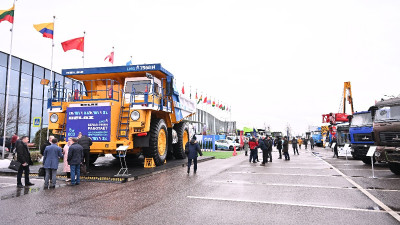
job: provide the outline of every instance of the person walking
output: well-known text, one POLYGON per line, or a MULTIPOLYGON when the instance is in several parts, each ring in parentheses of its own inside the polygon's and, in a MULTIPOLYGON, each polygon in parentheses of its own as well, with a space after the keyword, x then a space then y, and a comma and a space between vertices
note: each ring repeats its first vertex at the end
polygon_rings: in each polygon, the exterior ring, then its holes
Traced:
POLYGON ((292 146, 294 153, 295 156, 296 152, 296 150, 298 155, 297 141, 295 137, 293 137, 292 142, 292 146))
POLYGON ((66 182, 69 182, 71 179, 70 167, 68 163, 68 152, 69 148, 72 144, 72 140, 71 136, 68 140, 67 144, 64 146, 63 151, 64 158, 63 159, 63 173, 64 171, 67 175, 67 179, 66 182))
POLYGON ((284 150, 282 150, 285 157, 285 160, 290 160, 290 157, 288 151, 288 147, 289 143, 286 136, 285 136, 283 140, 283 145, 282 143, 283 149, 284 150))
POLYGON ((90 146, 92 145, 92 141, 88 136, 84 135, 80 132, 78 136, 78 143, 82 146, 84 155, 84 161, 86 168, 86 173, 89 173, 90 151, 90 146))
POLYGON ((70 166, 71 176, 71 186, 78 185, 80 184, 80 166, 83 162, 83 158, 84 154, 83 151, 83 147, 79 144, 78 143, 78 139, 76 138, 72 138, 72 145, 69 147, 68 152, 68 157, 67 161, 70 166))
POLYGON ((246 137, 245 136, 244 143, 245 156, 248 156, 248 151, 250 150, 249 147, 249 139, 250 138, 246 137))
POLYGON ((249 141, 250 155, 249 162, 257 163, 256 162, 257 149, 258 144, 255 138, 254 137, 249 141))
POLYGON ((35 185, 29 181, 29 165, 33 165, 30 154, 27 144, 29 142, 29 138, 27 136, 23 136, 21 139, 16 141, 16 145, 17 161, 21 163, 21 165, 19 168, 17 175, 17 188, 21 188, 25 187, 23 186, 21 181, 22 175, 22 173, 25 173, 25 186, 30 186, 35 185))
POLYGON ((300 137, 297 142, 298 142, 299 148, 300 150, 301 148, 301 146, 303 142, 301 138, 302 137, 300 137))
POLYGON ((308 143, 308 139, 306 137, 304 140, 305 149, 307 149, 308 143))
POLYGON ((268 154, 267 151, 268 149, 266 143, 266 139, 264 138, 265 139, 260 139, 258 143, 258 148, 261 148, 262 152, 262 163, 259 165, 264 166, 266 165, 264 164, 268 162, 268 157, 267 159, 268 154))
POLYGON ((314 149, 314 145, 315 143, 313 138, 311 136, 310 141, 310 147, 312 151, 314 149))
POLYGON ((279 137, 277 141, 276 140, 276 145, 279 152, 279 158, 277 159, 282 159, 282 141, 279 137))
POLYGON ((191 141, 186 144, 185 149, 188 149, 188 162, 187 167, 188 165, 187 171, 188 175, 190 172, 190 168, 193 160, 194 170, 194 174, 196 174, 197 170, 197 161, 198 153, 201 157, 203 155, 200 147, 196 140, 196 136, 194 134, 191 140, 191 141))
POLYGON ((51 179, 52 183, 49 188, 55 188, 56 182, 56 176, 59 162, 59 158, 63 158, 62 149, 57 145, 58 141, 55 137, 52 140, 52 145, 46 147, 44 151, 43 158, 43 163, 45 170, 45 179, 44 188, 46 188, 49 186, 49 182, 50 176, 51 174, 51 179))
POLYGON ((268 136, 267 139, 267 145, 266 143, 267 147, 267 155, 268 153, 267 159, 268 157, 270 158, 270 162, 272 162, 272 150, 273 142, 270 136, 268 136))
POLYGON ((334 159, 335 155, 337 159, 338 157, 338 153, 337 140, 335 136, 332 141, 332 145, 334 143, 336 143, 333 149, 334 154, 333 157, 334 159))

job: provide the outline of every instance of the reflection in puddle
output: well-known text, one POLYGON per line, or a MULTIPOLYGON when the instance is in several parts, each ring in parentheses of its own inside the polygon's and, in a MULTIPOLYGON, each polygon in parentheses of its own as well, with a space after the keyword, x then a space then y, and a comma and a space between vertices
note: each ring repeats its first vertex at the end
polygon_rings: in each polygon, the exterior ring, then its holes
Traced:
POLYGON ((7 195, 1 196, 1 200, 4 200, 12 198, 18 197, 29 194, 34 193, 40 191, 41 188, 37 187, 32 187, 28 188, 24 187, 25 188, 18 188, 15 193, 14 193, 7 195))

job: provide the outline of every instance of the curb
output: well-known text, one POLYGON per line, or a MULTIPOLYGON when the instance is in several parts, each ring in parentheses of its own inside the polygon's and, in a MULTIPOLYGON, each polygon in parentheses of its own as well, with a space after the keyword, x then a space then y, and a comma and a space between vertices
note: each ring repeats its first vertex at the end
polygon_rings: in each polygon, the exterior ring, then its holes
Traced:
MULTIPOLYGON (((170 170, 175 169, 178 167, 183 167, 187 166, 187 161, 186 163, 178 164, 174 165, 174 166, 157 171, 155 171, 148 173, 140 175, 129 177, 117 177, 95 176, 86 176, 84 175, 80 177, 81 182, 82 181, 89 182, 112 183, 123 183, 140 179, 144 178, 158 174, 163 173, 170 170)), ((8 172, 6 171, 0 171, 0 176, 16 176, 18 172, 12 171, 8 172)), ((214 155, 209 157, 198 160, 198 164, 199 163, 215 159, 214 155)), ((62 180, 68 179, 66 175, 56 175, 57 179, 62 180)), ((38 173, 29 173, 30 177, 32 177, 39 178, 38 173)))

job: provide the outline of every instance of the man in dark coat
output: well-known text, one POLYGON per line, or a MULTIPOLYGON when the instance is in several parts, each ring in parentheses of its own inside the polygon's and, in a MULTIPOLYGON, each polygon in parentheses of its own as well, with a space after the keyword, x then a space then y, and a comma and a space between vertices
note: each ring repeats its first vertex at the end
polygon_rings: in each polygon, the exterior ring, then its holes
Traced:
POLYGON ((49 188, 55 188, 56 182, 56 176, 59 163, 59 158, 63 158, 65 156, 63 156, 61 148, 57 145, 58 140, 54 137, 52 140, 52 145, 46 147, 44 151, 43 158, 43 163, 45 170, 45 179, 44 188, 48 188, 49 182, 50 177, 51 175, 52 184, 49 188))
POLYGON ((78 143, 82 146, 84 155, 84 161, 86 166, 86 170, 87 172, 89 171, 90 153, 90 146, 92 145, 92 141, 88 136, 80 134, 78 137, 78 143))
POLYGON ((306 138, 305 137, 303 142, 305 146, 305 149, 307 149, 308 143, 308 139, 306 138))
POLYGON ((82 164, 83 160, 84 153, 83 152, 83 148, 78 142, 77 138, 72 138, 72 144, 69 148, 68 153, 68 157, 67 161, 70 166, 71 180, 71 186, 78 185, 80 184, 80 165, 82 164))
POLYGON ((279 152, 279 158, 277 159, 282 159, 282 150, 281 152, 282 148, 282 142, 280 138, 278 138, 276 142, 276 145, 279 152))
POLYGON ((188 166, 187 173, 189 174, 192 161, 193 161, 194 167, 194 172, 196 175, 197 169, 197 158, 199 153, 201 157, 203 155, 201 151, 200 147, 196 140, 196 136, 194 134, 190 142, 187 143, 185 147, 185 150, 188 149, 188 166))
POLYGON ((286 136, 285 135, 283 142, 282 147, 283 145, 283 151, 285 158, 285 160, 290 160, 290 157, 288 151, 288 147, 289 143, 286 136))
POLYGON ((315 143, 313 138, 311 136, 310 141, 310 145, 312 151, 314 148, 315 143))
POLYGON ((295 156, 297 150, 297 154, 299 154, 298 152, 297 141, 297 140, 294 136, 292 140, 292 145, 294 153, 295 156))
POLYGON ((262 139, 258 142, 258 148, 261 148, 262 152, 263 159, 260 165, 263 166, 265 166, 265 163, 269 162, 268 161, 267 155, 268 156, 267 150, 268 150, 267 146, 265 142, 266 142, 266 138, 262 139))
POLYGON ((272 150, 273 142, 271 138, 270 137, 269 135, 265 140, 264 138, 267 148, 267 160, 269 156, 270 159, 270 162, 272 162, 272 150))
POLYGON ((29 165, 33 165, 30 154, 27 144, 29 142, 29 138, 27 136, 23 136, 21 139, 16 141, 16 145, 17 161, 21 163, 21 165, 18 171, 17 178, 17 188, 21 188, 25 187, 23 186, 21 180, 23 171, 25 174, 25 186, 30 186, 35 185, 29 181, 29 165))

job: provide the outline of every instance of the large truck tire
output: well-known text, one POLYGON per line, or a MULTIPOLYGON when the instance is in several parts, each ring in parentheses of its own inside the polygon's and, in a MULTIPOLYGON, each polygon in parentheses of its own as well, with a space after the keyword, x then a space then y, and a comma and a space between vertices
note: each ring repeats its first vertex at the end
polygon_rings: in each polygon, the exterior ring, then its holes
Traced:
POLYGON ((389 163, 389 168, 394 174, 399 175, 400 175, 400 163, 389 163))
MULTIPOLYGON (((371 165, 371 158, 362 158, 362 161, 366 164, 371 165)), ((375 165, 376 160, 377 159, 373 158, 373 162, 375 165)))
POLYGON ((155 119, 151 121, 150 128, 150 133, 149 131, 150 138, 149 147, 145 148, 144 147, 143 153, 146 158, 153 158, 156 166, 158 166, 163 165, 167 155, 167 149, 168 135, 167 126, 164 120, 162 119, 155 119))
POLYGON ((89 162, 90 164, 94 164, 94 162, 98 159, 99 155, 100 154, 90 154, 89 158, 89 162))
POLYGON ((172 128, 168 128, 167 131, 168 129, 168 144, 167 159, 173 159, 173 147, 172 142, 173 142, 172 138, 173 140, 172 134, 173 136, 172 132, 172 128))
POLYGON ((178 137, 178 142, 175 144, 173 144, 173 153, 175 158, 178 159, 182 159, 186 158, 186 156, 185 151, 184 153, 186 143, 189 141, 189 128, 185 122, 182 122, 174 125, 174 129, 177 133, 178 137))

